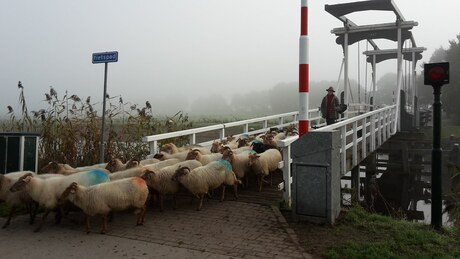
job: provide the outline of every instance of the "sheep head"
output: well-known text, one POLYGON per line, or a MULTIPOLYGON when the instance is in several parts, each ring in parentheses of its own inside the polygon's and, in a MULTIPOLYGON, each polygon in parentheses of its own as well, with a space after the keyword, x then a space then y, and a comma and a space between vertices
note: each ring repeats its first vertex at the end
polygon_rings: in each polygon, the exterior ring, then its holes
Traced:
POLYGON ((215 141, 212 143, 211 150, 210 149, 211 153, 217 153, 221 152, 221 144, 222 146, 221 142, 217 141, 215 141))
POLYGON ((154 175, 155 175, 155 172, 150 170, 146 170, 140 177, 146 181, 148 182, 152 180, 154 175))
POLYGON ((187 153, 186 160, 196 160, 198 157, 200 153, 198 149, 195 149, 191 150, 187 153))
POLYGON ((230 162, 232 162, 234 158, 234 154, 232 150, 230 149, 225 149, 224 151, 223 149, 222 156, 223 154, 222 159, 226 160, 230 162))
POLYGON ((129 160, 126 164, 126 169, 132 168, 136 167, 140 165, 140 161, 136 159, 133 159, 129 160))
POLYGON ((256 153, 253 154, 249 154, 248 157, 249 158, 248 165, 249 166, 251 167, 252 166, 257 162, 259 157, 261 156, 256 153))
POLYGON ((71 194, 74 194, 76 192, 78 185, 76 182, 73 182, 67 187, 58 199, 58 204, 62 204, 66 201, 67 197, 71 194))
POLYGON ((40 173, 43 174, 49 173, 53 174, 59 171, 59 168, 60 170, 62 166, 60 166, 60 164, 54 161, 53 161, 51 162, 50 162, 45 166, 40 169, 40 173))
POLYGON ((117 171, 119 167, 123 164, 120 159, 116 158, 114 158, 110 160, 107 164, 105 168, 106 169, 110 171, 111 172, 117 171))
POLYGON ((17 180, 10 189, 11 192, 16 192, 24 189, 25 187, 30 181, 33 177, 33 174, 31 173, 26 173, 17 180))
POLYGON ((174 147, 175 145, 172 143, 166 143, 168 144, 164 144, 161 148, 161 151, 171 154, 173 153, 174 147))
POLYGON ((166 159, 164 158, 164 154, 158 153, 154 155, 153 158, 161 160, 162 160, 166 159))
POLYGON ((183 167, 179 166, 178 169, 176 169, 175 173, 172 178, 173 181, 179 181, 179 178, 186 175, 190 173, 190 171, 191 171, 189 167, 183 167))

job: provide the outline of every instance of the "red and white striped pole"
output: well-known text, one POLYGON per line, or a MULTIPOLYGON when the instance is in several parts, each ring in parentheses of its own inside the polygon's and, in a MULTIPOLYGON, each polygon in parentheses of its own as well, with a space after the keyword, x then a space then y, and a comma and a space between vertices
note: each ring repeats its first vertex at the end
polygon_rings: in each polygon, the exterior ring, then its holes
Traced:
POLYGON ((301 0, 301 33, 299 41, 299 134, 300 136, 308 132, 309 126, 308 114, 309 104, 309 97, 308 99, 309 91, 309 75, 308 52, 308 0, 301 0))

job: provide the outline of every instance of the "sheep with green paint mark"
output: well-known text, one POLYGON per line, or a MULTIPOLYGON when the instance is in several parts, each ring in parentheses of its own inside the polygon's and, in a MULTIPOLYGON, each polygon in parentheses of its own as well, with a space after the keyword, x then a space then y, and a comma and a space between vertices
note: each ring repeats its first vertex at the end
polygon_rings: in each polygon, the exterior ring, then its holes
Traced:
POLYGON ((193 170, 187 167, 179 167, 173 177, 174 180, 179 182, 195 196, 201 200, 196 210, 201 210, 204 196, 211 190, 215 189, 222 186, 222 190, 221 201, 224 201, 225 185, 233 185, 235 198, 236 199, 238 198, 237 191, 237 185, 241 182, 237 179, 235 174, 232 170, 231 164, 226 160, 221 159, 221 160, 214 161, 206 165, 193 169, 193 170))

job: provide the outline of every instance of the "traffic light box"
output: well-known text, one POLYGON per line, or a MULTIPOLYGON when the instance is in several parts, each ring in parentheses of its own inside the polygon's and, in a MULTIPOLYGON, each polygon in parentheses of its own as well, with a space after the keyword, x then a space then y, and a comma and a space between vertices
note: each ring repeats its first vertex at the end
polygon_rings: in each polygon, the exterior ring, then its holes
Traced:
POLYGON ((440 63, 434 63, 424 64, 424 85, 441 86, 449 83, 449 63, 447 62, 444 62, 440 63))

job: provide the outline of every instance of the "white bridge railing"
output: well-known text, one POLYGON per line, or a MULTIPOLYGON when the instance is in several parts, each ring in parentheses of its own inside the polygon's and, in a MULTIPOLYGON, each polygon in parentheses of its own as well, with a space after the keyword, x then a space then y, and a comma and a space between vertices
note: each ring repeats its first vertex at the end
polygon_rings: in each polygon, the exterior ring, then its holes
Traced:
MULTIPOLYGON (((147 136, 143 138, 143 141, 149 143, 150 150, 150 154, 155 154, 159 152, 159 141, 177 137, 188 136, 189 139, 188 144, 192 145, 195 144, 199 144, 203 146, 210 146, 215 139, 209 139, 197 143, 197 135, 210 132, 218 131, 219 139, 225 138, 228 134, 230 128, 240 127, 240 131, 236 134, 231 134, 236 137, 237 137, 243 134, 258 134, 267 132, 272 127, 282 128, 294 124, 298 124, 298 111, 280 114, 233 122, 197 128, 179 131, 147 136), (250 126, 255 124, 262 124, 261 128, 255 129, 250 128, 250 126)), ((319 109, 309 109, 310 123, 311 125, 318 126, 324 125, 319 109)))
MULTIPOLYGON (((342 176, 346 174, 350 169, 357 165, 370 153, 374 151, 384 143, 389 138, 396 133, 392 131, 396 122, 396 105, 392 105, 373 111, 368 112, 345 120, 340 121, 334 124, 311 130, 312 131, 329 131, 336 130, 340 131, 340 139, 341 143, 340 154, 341 157, 340 170, 342 176)), ((294 136, 278 141, 278 147, 282 148, 283 158, 283 178, 284 182, 278 188, 284 190, 284 200, 286 205, 290 207, 291 203, 291 186, 292 182, 291 165, 292 161, 291 156, 291 145, 299 136, 294 136)))
MULTIPOLYGON (((345 175, 350 169, 359 164, 367 155, 375 150, 394 134, 393 130, 396 122, 396 105, 391 105, 374 111, 370 111, 363 114, 359 114, 353 111, 348 112, 348 117, 355 115, 350 118, 341 120, 331 125, 326 126, 318 108, 309 110, 309 121, 312 128, 310 131, 329 131, 336 130, 340 131, 341 146, 340 151, 341 158, 340 169, 341 174, 345 175)), ((236 137, 242 134, 257 134, 266 132, 272 127, 276 127, 280 128, 298 123, 298 111, 246 120, 192 129, 155 135, 143 137, 143 141, 149 143, 150 149, 150 153, 154 154, 159 152, 159 141, 176 137, 189 136, 189 144, 199 144, 203 146, 210 146, 215 139, 207 140, 203 142, 197 143, 197 134, 215 131, 219 131, 219 139, 223 139, 230 128, 241 126, 242 128, 241 133, 232 135, 236 137), (250 129, 250 125, 255 123, 264 123, 260 129, 250 129), (272 125, 268 124, 272 121, 272 125)), ((287 206, 291 206, 291 186, 292 182, 291 167, 291 145, 299 136, 292 136, 278 142, 283 155, 283 162, 279 164, 283 172, 284 183, 280 184, 279 189, 284 190, 284 201, 287 206)))

